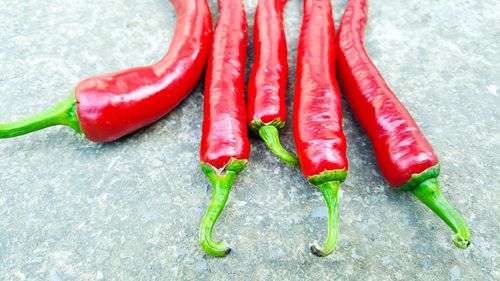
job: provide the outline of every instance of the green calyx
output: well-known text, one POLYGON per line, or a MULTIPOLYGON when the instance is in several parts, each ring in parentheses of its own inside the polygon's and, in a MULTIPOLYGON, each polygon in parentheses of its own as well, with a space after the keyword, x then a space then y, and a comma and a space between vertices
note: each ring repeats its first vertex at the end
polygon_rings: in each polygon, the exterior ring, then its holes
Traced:
POLYGON ((208 254, 219 257, 226 256, 231 250, 231 249, 226 241, 216 242, 212 240, 212 234, 214 226, 219 216, 223 210, 228 199, 229 195, 231 189, 237 174, 241 172, 246 167, 247 160, 231 159, 228 165, 222 169, 217 169, 206 163, 202 162, 200 166, 202 170, 209 179, 213 187, 213 194, 211 202, 201 224, 199 231, 199 243, 203 250, 208 254))
POLYGON ((411 179, 406 184, 401 187, 402 190, 409 190, 423 203, 445 222, 453 231, 455 233, 452 237, 453 242, 458 248, 465 249, 471 244, 471 236, 467 226, 464 220, 458 212, 454 210, 450 203, 441 195, 438 178, 440 166, 436 165, 419 174, 412 175, 411 179))
POLYGON ((320 247, 316 245, 313 245, 310 247, 311 253, 319 257, 324 257, 332 253, 336 246, 338 238, 339 212, 339 201, 338 194, 340 183, 339 181, 330 181, 318 185, 319 190, 322 192, 328 211, 328 230, 326 242, 324 247, 320 247))
POLYGON ((347 178, 347 170, 345 169, 342 169, 338 170, 328 170, 324 171, 318 175, 308 177, 308 181, 313 185, 318 186, 324 183, 333 181, 337 181, 341 183, 347 178))
POLYGON ((258 119, 254 119, 250 124, 250 128, 254 133, 258 134, 261 127, 269 125, 269 126, 273 126, 279 130, 280 130, 285 127, 285 122, 283 121, 279 118, 278 118, 273 121, 269 123, 263 123, 262 120, 258 119))
POLYGON ((10 138, 19 136, 43 129, 51 126, 60 125, 64 125, 70 127, 83 136, 85 136, 81 129, 77 114, 76 104, 78 104, 74 93, 70 97, 60 102, 43 112, 14 122, 0 124, 0 138, 10 138))
POLYGON ((418 174, 413 174, 409 180, 404 185, 399 188, 400 190, 409 191, 417 187, 423 182, 428 179, 436 178, 439 176, 440 172, 440 165, 438 164, 434 166, 430 168, 429 168, 418 174))

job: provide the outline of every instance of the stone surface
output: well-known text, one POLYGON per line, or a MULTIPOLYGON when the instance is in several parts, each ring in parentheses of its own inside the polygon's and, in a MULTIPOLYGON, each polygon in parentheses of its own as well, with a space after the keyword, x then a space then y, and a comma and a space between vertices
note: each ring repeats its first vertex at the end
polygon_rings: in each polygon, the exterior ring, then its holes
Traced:
MULTIPOLYGON (((187 100, 160 122, 113 144, 92 144, 64 127, 56 127, 18 138, 0 141, 0 280, 251 280, 305 280, 500 280, 499 194, 500 170, 500 2, 496 0, 467 1, 372 0, 370 4, 370 23, 366 33, 367 48, 375 63, 426 133, 442 161, 442 191, 469 223, 473 236, 473 246, 465 252, 452 247, 450 230, 410 194, 391 191, 380 175, 368 140, 354 120, 348 107, 344 107, 350 174, 342 189, 340 239, 336 252, 327 258, 316 258, 309 253, 308 244, 316 240, 322 242, 326 234, 326 221, 321 194, 306 182, 299 171, 279 163, 256 137, 252 138, 252 154, 248 167, 239 177, 215 231, 216 238, 228 240, 235 250, 226 259, 207 257, 197 245, 197 229, 211 196, 207 180, 197 167, 203 97, 201 84, 187 100)), ((9 121, 38 112, 68 95, 79 80, 92 75, 152 63, 165 53, 176 17, 167 0, 47 1, 0 1, 0 120, 9 121)), ((289 0, 286 10, 286 24, 291 72, 288 95, 289 106, 292 100, 297 39, 301 20, 301 0, 289 0)), ((245 2, 251 31, 257 0, 249 0, 245 2)), ((286 147, 293 148, 291 127, 287 125, 282 138, 286 147)), ((337 24, 347 1, 335 0, 335 17, 337 24)), ((209 2, 216 15, 216 0, 209 2)), ((248 66, 253 58, 250 47, 248 66)))

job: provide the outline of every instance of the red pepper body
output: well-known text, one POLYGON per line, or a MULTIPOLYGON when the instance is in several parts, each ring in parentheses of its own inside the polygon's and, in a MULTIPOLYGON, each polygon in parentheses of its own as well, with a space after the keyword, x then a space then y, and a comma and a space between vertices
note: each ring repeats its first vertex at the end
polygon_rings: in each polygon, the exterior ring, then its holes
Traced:
POLYGON ((93 77, 83 81, 76 87, 77 113, 81 128, 88 139, 97 142, 106 142, 115 140, 134 131, 158 120, 178 105, 192 90, 196 85, 204 69, 210 45, 212 32, 211 14, 206 0, 171 0, 177 14, 177 20, 173 37, 168 53, 157 63, 151 66, 135 68, 111 74, 93 77))
POLYGON ((246 111, 244 97, 244 83, 246 60, 247 36, 247 29, 246 14, 241 0, 218 0, 220 15, 215 29, 211 52, 209 56, 205 86, 204 116, 200 152, 201 161, 210 165, 215 168, 220 169, 224 168, 232 158, 240 160, 249 159, 250 146, 247 134, 246 111))
POLYGON ((400 187, 409 181, 412 175, 420 173, 438 164, 438 159, 431 146, 408 111, 401 103, 388 86, 368 56, 364 48, 363 34, 367 21, 367 4, 365 0, 350 0, 348 4, 340 25, 337 40, 338 47, 337 64, 340 84, 354 114, 356 118, 368 135, 372 143, 379 166, 385 179, 394 187, 400 187))
POLYGON ((248 85, 248 123, 259 120, 264 124, 268 124, 278 120, 284 123, 287 117, 286 104, 286 89, 288 72, 287 51, 286 39, 283 24, 283 12, 286 0, 259 0, 255 15, 254 32, 255 57, 248 85))
POLYGON ((298 49, 297 68, 297 80, 294 104, 294 133, 298 156, 300 161, 301 167, 306 178, 318 175, 325 171, 340 170, 347 170, 348 166, 346 155, 346 142, 342 127, 342 116, 340 92, 336 81, 335 64, 335 55, 334 26, 330 1, 304 0, 304 12, 298 49))

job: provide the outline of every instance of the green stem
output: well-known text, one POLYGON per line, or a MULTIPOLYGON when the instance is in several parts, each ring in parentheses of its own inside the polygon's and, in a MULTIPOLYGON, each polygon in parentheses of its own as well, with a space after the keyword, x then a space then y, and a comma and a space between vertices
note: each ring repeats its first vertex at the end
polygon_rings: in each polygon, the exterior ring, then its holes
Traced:
POLYGON ((265 125, 260 127, 258 132, 261 137, 269 149, 281 160, 290 165, 295 166, 299 166, 299 161, 297 157, 286 150, 282 146, 280 142, 278 129, 273 125, 265 125))
POLYGON ((441 194, 439 187, 439 183, 437 178, 432 178, 426 180, 419 184, 416 188, 412 189, 412 193, 422 202, 444 221, 455 233, 452 237, 453 242, 458 248, 465 249, 470 245, 471 241, 470 233, 465 222, 459 213, 455 211, 445 198, 441 194))
POLYGON ((339 211, 339 205, 338 194, 340 183, 339 181, 330 181, 318 185, 318 187, 322 193, 328 210, 328 232, 326 241, 324 247, 322 248, 316 245, 312 245, 310 249, 313 254, 319 257, 323 257, 328 255, 333 252, 336 246, 338 237, 339 211))
POLYGON ((219 170, 206 163, 201 162, 200 167, 209 179, 213 187, 213 192, 212 199, 205 216, 201 224, 199 231, 199 242, 201 247, 210 255, 221 257, 226 256, 231 250, 227 242, 214 242, 212 239, 213 228, 219 216, 223 210, 227 201, 233 184, 237 174, 241 172, 245 167, 247 161, 245 160, 231 159, 227 166, 223 169, 219 170))
POLYGON ((79 133, 83 135, 77 116, 76 107, 76 99, 74 95, 71 95, 70 97, 58 103, 44 112, 13 122, 0 124, 0 138, 10 138, 23 135, 49 127, 57 125, 65 125, 70 127, 79 133))

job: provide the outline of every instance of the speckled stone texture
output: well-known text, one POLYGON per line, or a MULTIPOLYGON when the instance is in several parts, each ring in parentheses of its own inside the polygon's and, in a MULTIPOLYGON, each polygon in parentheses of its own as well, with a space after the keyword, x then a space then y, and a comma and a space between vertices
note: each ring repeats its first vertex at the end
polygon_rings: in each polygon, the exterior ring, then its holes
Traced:
MULTIPOLYGON (((229 240, 234 250, 227 258, 206 257, 197 244, 198 227, 211 196, 208 181, 198 168, 198 155, 203 98, 202 83, 186 101, 158 123, 113 144, 94 144, 82 139, 68 128, 56 127, 18 138, 0 141, 0 280, 270 280, 279 278, 285 280, 500 280, 500 222, 498 218, 500 195, 500 2, 496 0, 470 1, 371 0, 366 40, 368 51, 388 82, 413 115, 434 146, 442 162, 442 192, 465 217, 473 234, 473 246, 465 252, 452 247, 450 230, 410 194, 390 190, 380 175, 369 142, 345 105, 344 111, 350 169, 348 180, 342 187, 340 237, 337 250, 328 258, 316 258, 309 253, 308 245, 315 240, 321 243, 326 235, 326 210, 320 193, 304 180, 299 170, 282 165, 256 137, 252 138, 252 154, 248 167, 239 177, 215 231, 215 238, 229 240)), ((66 97, 78 81, 88 76, 151 63, 160 58, 167 48, 175 19, 173 8, 167 0, 45 1, 0 1, 0 121, 10 121, 37 112, 66 97)), ((292 103, 297 42, 301 19, 302 1, 290 0, 285 10, 290 67, 288 105, 292 103)), ((245 2, 251 31, 257 0, 249 0, 245 2)), ((292 130, 289 124, 282 134, 285 147, 293 148, 292 130)), ((347 1, 334 0, 335 17, 337 24, 347 1)), ((250 41, 248 66, 252 60, 252 45, 250 41)), ((217 15, 216 0, 211 0, 210 4, 217 15)))

